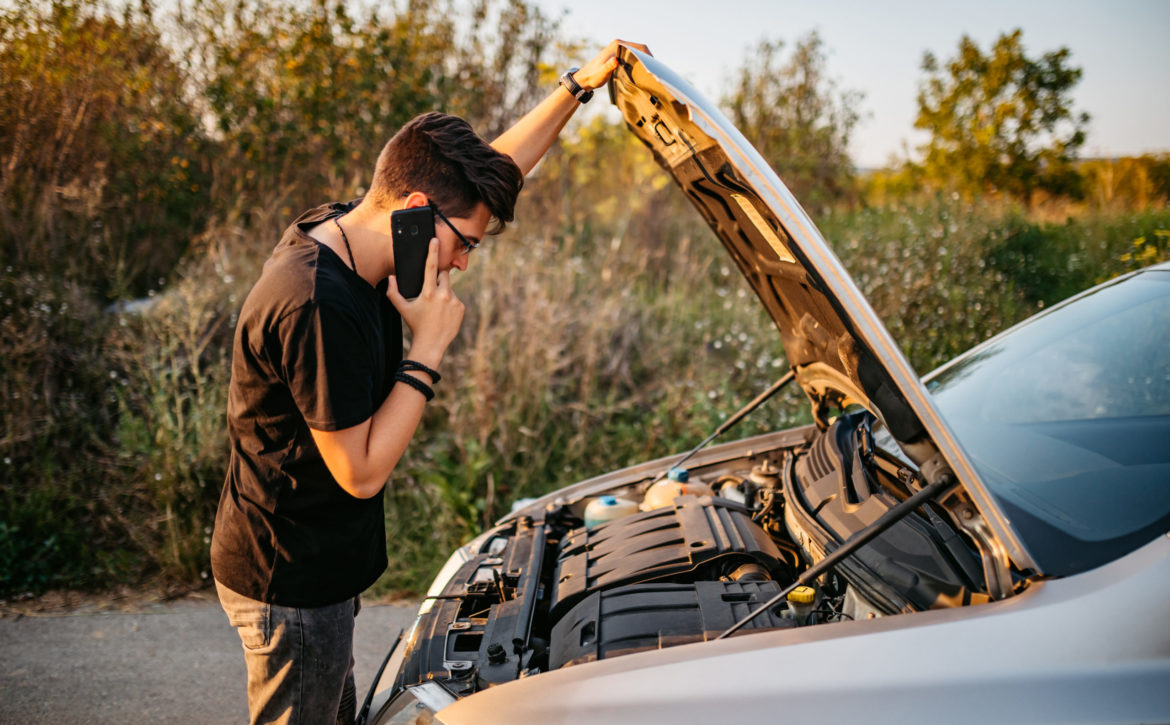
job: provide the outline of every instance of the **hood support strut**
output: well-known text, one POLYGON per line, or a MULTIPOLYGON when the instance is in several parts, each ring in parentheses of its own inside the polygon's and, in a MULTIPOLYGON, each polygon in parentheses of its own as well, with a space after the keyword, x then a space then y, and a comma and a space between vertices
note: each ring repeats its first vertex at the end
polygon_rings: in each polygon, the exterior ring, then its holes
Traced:
MULTIPOLYGON (((675 468, 679 467, 718 437, 729 430, 735 425, 791 382, 795 377, 795 371, 790 369, 785 375, 734 414, 694 448, 672 464, 669 468, 675 468)), ((654 482, 660 481, 667 476, 667 471, 658 475, 654 482)))
POLYGON ((810 583, 924 503, 942 495, 957 483, 950 475, 944 475, 895 506, 871 525, 860 531, 803 573, 789 586, 715 638, 716 640, 728 637, 758 616, 786 598, 788 594, 798 587, 810 583))

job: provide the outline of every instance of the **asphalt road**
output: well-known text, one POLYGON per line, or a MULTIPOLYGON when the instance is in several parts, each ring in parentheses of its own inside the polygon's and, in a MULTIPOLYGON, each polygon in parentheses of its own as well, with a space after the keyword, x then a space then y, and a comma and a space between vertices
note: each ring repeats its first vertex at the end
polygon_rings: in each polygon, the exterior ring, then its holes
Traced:
MULTIPOLYGON (((18 615, 7 611, 0 619, 0 724, 71 723, 199 723, 208 725, 246 722, 248 717, 243 656, 239 640, 213 596, 200 599, 142 606, 131 612, 18 615)), ((355 631, 355 676, 360 703, 399 628, 409 628, 418 605, 375 605, 364 602, 355 631)))

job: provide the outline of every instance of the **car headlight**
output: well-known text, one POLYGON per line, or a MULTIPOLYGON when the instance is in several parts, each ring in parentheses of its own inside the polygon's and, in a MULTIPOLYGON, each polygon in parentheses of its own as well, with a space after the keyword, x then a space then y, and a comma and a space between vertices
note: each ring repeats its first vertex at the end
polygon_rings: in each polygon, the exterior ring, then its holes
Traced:
POLYGON ((428 725, 441 722, 435 718, 435 713, 455 701, 454 697, 435 681, 409 686, 376 715, 371 721, 371 725, 428 725))

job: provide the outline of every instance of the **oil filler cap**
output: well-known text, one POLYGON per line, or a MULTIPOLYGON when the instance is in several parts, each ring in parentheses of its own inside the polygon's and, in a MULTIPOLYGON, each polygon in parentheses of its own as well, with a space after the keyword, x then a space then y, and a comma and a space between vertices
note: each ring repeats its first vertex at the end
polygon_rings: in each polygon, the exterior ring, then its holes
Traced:
POLYGON ((815 591, 812 587, 804 586, 799 586, 792 590, 787 596, 787 600, 795 604, 812 604, 815 600, 815 591))

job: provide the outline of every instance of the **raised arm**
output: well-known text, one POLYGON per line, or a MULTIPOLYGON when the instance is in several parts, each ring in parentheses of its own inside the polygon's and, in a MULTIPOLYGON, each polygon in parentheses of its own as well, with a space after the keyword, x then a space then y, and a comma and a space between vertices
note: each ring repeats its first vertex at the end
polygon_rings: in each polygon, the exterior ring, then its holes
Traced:
MULTIPOLYGON (((511 156, 526 176, 548 150, 580 103, 562 86, 558 86, 554 91, 491 144, 495 149, 511 156)), ((645 52, 649 52, 645 45, 615 40, 573 75, 576 82, 585 89, 597 89, 605 84, 617 65, 617 50, 621 43, 645 52)))

